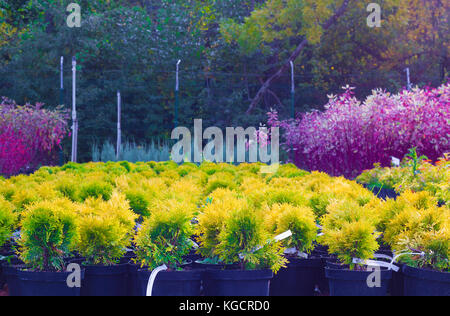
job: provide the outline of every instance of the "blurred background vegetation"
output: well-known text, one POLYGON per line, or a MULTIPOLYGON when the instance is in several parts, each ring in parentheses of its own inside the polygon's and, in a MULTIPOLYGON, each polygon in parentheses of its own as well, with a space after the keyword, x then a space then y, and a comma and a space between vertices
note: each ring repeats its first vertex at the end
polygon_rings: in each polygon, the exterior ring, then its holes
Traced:
MULTIPOLYGON (((120 90, 123 98, 122 133, 131 143, 150 144, 142 154, 150 155, 161 139, 168 139, 173 126, 175 97, 174 93, 176 61, 180 58, 180 126, 192 126, 194 118, 204 119, 204 126, 256 126, 266 121, 266 113, 274 107, 283 119, 290 116, 290 73, 285 73, 276 80, 250 115, 243 115, 262 84, 277 71, 305 35, 311 38, 310 43, 295 62, 296 74, 295 110, 299 113, 321 107, 327 102, 327 94, 340 93, 342 85, 356 86, 357 97, 364 98, 376 87, 396 92, 406 85, 405 67, 411 68, 411 79, 414 84, 437 86, 448 78, 448 27, 449 5, 447 1, 431 0, 378 0, 383 9, 383 27, 372 29, 367 27, 367 4, 375 1, 352 1, 345 15, 325 32, 315 28, 305 31, 309 17, 304 15, 304 7, 312 3, 308 0, 143 0, 139 1, 123 0, 0 0, 0 95, 15 99, 19 104, 41 102, 52 108, 60 103, 59 78, 60 56, 64 56, 65 102, 67 108, 71 108, 71 57, 76 55, 78 63, 79 159, 88 161, 108 154, 107 142, 115 143, 116 128, 116 91, 120 90), (82 27, 68 28, 66 6, 72 2, 79 3, 82 9, 82 27)), ((316 0, 313 8, 319 8, 341 1, 316 0)), ((71 148, 68 141, 64 147, 67 159, 71 148)))

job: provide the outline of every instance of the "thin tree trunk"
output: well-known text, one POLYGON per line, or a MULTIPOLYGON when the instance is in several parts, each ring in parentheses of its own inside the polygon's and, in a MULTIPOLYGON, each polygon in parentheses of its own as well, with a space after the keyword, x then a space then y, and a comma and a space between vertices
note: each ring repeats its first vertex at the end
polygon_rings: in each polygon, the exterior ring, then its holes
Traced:
MULTIPOLYGON (((290 66, 290 61, 294 62, 308 43, 308 40, 305 38, 297 47, 286 62, 281 67, 277 72, 268 79, 266 81, 262 86, 256 95, 253 99, 246 113, 247 115, 251 113, 258 104, 263 95, 267 92, 273 81, 279 78, 290 66)), ((344 0, 341 6, 327 22, 322 26, 324 30, 329 29, 344 13, 347 9, 350 0, 344 0)))

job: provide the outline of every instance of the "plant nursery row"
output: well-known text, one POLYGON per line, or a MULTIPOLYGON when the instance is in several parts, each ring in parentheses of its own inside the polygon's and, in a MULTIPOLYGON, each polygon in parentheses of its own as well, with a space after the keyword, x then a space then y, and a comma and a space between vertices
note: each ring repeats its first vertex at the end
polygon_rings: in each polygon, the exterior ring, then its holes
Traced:
POLYGON ((78 164, 70 163, 62 167, 43 167, 30 176, 21 175, 0 180, 0 257, 2 261, 0 287, 11 296, 52 295, 77 296, 325 296, 381 296, 450 295, 449 253, 450 235, 450 209, 448 201, 449 163, 445 157, 437 164, 426 162, 418 164, 410 177, 411 163, 406 163, 399 168, 376 168, 361 175, 357 182, 317 172, 307 172, 289 164, 280 166, 276 173, 262 174, 262 164, 242 164, 238 166, 206 162, 201 164, 165 162, 136 163, 120 162, 78 164), (375 187, 383 188, 390 178, 389 188, 395 190, 396 198, 381 199, 375 187), (78 266, 79 286, 68 284, 75 271, 78 266), (430 176, 438 168, 439 179, 430 176))

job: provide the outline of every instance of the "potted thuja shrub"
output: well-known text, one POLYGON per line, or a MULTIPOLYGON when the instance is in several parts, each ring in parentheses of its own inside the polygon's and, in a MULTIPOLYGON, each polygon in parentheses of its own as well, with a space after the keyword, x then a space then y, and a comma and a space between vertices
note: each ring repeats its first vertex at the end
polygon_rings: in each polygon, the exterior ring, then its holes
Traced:
MULTIPOLYGON (((196 219, 197 219, 197 224, 195 227, 196 240, 200 246, 197 250, 197 253, 203 258, 196 261, 195 265, 203 269, 221 269, 230 268, 232 265, 227 265, 220 259, 217 251, 217 247, 219 243, 218 237, 224 226, 227 218, 230 212, 241 207, 246 201, 238 198, 230 189, 218 188, 213 194, 208 197, 207 202, 202 208, 196 219)), ((204 286, 207 286, 204 281, 204 286)))
POLYGON ((200 296, 202 274, 200 270, 194 270, 190 268, 190 262, 185 262, 183 259, 190 251, 192 247, 192 240, 190 239, 194 231, 192 220, 195 207, 189 203, 175 200, 165 200, 160 202, 158 207, 153 211, 151 216, 145 220, 142 226, 137 233, 134 241, 136 248, 136 262, 143 268, 138 271, 138 275, 141 285, 141 296, 200 296))
POLYGON ((290 230, 293 235, 282 242, 287 248, 285 252, 285 256, 289 262, 286 269, 281 269, 271 282, 270 293, 271 296, 311 296, 320 294, 320 284, 324 266, 321 258, 315 258, 311 256, 311 252, 314 248, 314 242, 317 236, 318 229, 315 221, 315 217, 311 208, 307 207, 298 207, 288 204, 276 204, 266 211, 266 217, 265 221, 266 229, 274 235, 278 235, 290 230))
POLYGON ((412 208, 408 208, 394 217, 390 223, 394 232, 396 227, 401 223, 402 228, 394 238, 391 231, 387 230, 392 247, 395 251, 397 259, 402 263, 402 271, 404 283, 404 296, 450 296, 450 265, 449 261, 450 253, 450 209, 446 207, 433 207, 418 209, 412 208))
POLYGON ((138 217, 131 210, 128 203, 123 195, 114 192, 110 200, 106 202, 100 199, 96 200, 89 199, 81 206, 79 224, 79 228, 80 240, 77 247, 79 254, 86 259, 82 264, 83 268, 86 270, 85 279, 82 284, 81 293, 82 296, 123 296, 127 295, 127 288, 126 279, 128 271, 128 264, 127 259, 123 259, 131 242, 134 232, 135 221, 138 217))
POLYGON ((318 239, 321 243, 329 247, 329 252, 337 257, 337 262, 328 262, 325 270, 326 276, 329 281, 330 291, 330 296, 386 296, 389 288, 392 277, 392 270, 386 268, 382 268, 369 261, 370 265, 366 264, 367 260, 375 258, 375 252, 380 248, 377 240, 380 234, 376 232, 376 212, 368 205, 363 207, 353 201, 344 201, 333 202, 328 209, 329 213, 322 218, 323 230, 323 235, 318 239), (376 276, 374 272, 380 273, 376 276))
MULTIPOLYGON (((58 201, 46 201, 32 204, 23 212, 20 225, 21 229, 21 235, 18 243, 19 247, 18 252, 20 259, 25 263, 26 267, 17 271, 17 275, 20 285, 20 294, 24 296, 79 296, 80 292, 80 288, 75 286, 73 287, 69 286, 68 280, 73 271, 66 271, 64 257, 69 255, 74 248, 78 239, 76 223, 76 214, 74 210, 64 206, 70 205, 70 203, 61 203, 58 201)), ((82 280, 84 273, 81 269, 80 280, 82 280)))
POLYGON ((226 218, 222 229, 218 236, 217 252, 220 259, 226 264, 234 264, 236 268, 224 270, 219 269, 206 271, 205 278, 209 285, 205 294, 207 296, 268 296, 269 292, 270 282, 273 278, 273 274, 283 267, 287 262, 283 255, 284 249, 280 243, 272 240, 273 236, 268 233, 264 228, 263 220, 261 211, 242 206, 232 211, 226 218))
POLYGON ((14 207, 11 203, 7 201, 0 195, 0 291, 3 289, 6 282, 6 275, 14 268, 9 266, 14 254, 11 248, 11 242, 13 234, 14 229, 16 225, 17 217, 14 211, 14 207))

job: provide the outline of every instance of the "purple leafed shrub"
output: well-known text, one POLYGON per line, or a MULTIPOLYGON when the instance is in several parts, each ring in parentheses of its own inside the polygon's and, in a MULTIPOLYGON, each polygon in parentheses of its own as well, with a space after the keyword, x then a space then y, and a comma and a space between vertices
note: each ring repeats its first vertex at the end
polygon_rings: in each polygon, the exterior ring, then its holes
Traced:
POLYGON ((15 132, 11 127, 7 127, 2 130, 0 134, 0 175, 4 175, 9 176, 16 174, 28 164, 31 157, 27 147, 23 140, 23 135, 19 132, 15 132))
POLYGON ((303 168, 322 171, 336 176, 343 175, 350 178, 354 178, 364 170, 372 168, 375 163, 380 163, 384 166, 389 166, 391 162, 391 156, 403 158, 410 148, 417 147, 418 152, 435 161, 445 153, 450 151, 450 83, 435 89, 429 88, 421 89, 417 88, 412 91, 404 91, 399 94, 395 95, 376 89, 363 103, 355 98, 351 87, 344 87, 345 93, 339 96, 330 96, 324 112, 314 111, 303 115, 295 120, 279 121, 276 111, 269 113, 269 126, 279 126, 284 132, 284 140, 283 144, 286 150, 290 152, 295 164, 303 168))
POLYGON ((48 162, 47 159, 55 149, 60 147, 61 142, 68 132, 68 126, 67 122, 68 118, 67 112, 60 109, 52 111, 42 108, 42 104, 19 106, 13 101, 3 98, 0 104, 0 174, 10 176, 22 171, 32 170, 40 165, 48 162))

